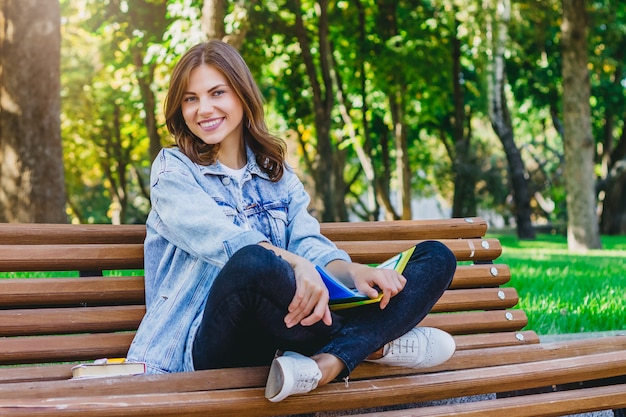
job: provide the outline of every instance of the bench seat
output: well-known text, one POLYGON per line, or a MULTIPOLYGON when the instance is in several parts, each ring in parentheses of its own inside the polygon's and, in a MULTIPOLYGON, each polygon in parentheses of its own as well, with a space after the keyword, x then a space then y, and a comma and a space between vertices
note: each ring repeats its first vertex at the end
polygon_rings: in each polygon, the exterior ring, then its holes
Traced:
POLYGON ((343 382, 332 383, 306 395, 290 397, 278 404, 268 402, 262 395, 268 367, 225 369, 176 374, 69 380, 74 363, 105 357, 124 357, 145 310, 142 271, 145 226, 0 224, 0 272, 10 272, 11 278, 0 279, 0 366, 0 415, 96 416, 153 414, 157 416, 262 416, 358 410, 364 415, 396 416, 425 415, 495 415, 557 415, 625 406, 615 393, 626 385, 626 336, 540 344, 538 335, 527 327, 526 313, 517 307, 519 295, 508 283, 512 275, 508 266, 497 262, 502 250, 499 240, 486 238, 487 224, 482 218, 322 224, 322 232, 359 262, 376 264, 421 241, 436 238, 453 251, 459 263, 452 284, 421 324, 440 328, 454 335, 458 348, 450 362, 422 371, 365 363, 353 370, 348 388, 343 382), (504 394, 534 389, 532 395, 481 401, 470 404, 451 404, 396 411, 386 409, 465 396, 499 393, 504 394), (582 383, 578 402, 570 391, 542 392, 550 388, 582 383), (44 278, 20 278, 22 272, 47 271, 44 278), (523 408, 526 414, 515 414, 516 408, 523 408), (372 407, 385 408, 372 414, 372 407), (114 269, 116 276, 107 276, 114 269))

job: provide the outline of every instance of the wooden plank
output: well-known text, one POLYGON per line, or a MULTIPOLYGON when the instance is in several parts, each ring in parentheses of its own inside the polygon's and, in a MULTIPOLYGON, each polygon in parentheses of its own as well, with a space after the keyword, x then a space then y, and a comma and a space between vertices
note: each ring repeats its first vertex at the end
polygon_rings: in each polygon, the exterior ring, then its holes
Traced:
MULTIPOLYGON (((144 281, 142 276, 130 276, 124 277, 111 276, 107 277, 51 278, 33 279, 29 278, 0 280, 0 308, 32 306, 134 304, 142 303, 144 299, 144 281)), ((490 265, 484 264, 458 266, 450 289, 490 287, 495 287, 510 281, 510 271, 508 266, 500 264, 490 265)))
POLYGON ((125 269, 143 269, 143 244, 95 244, 91 245, 69 244, 67 245, 0 245, 0 271, 14 272, 19 271, 57 271, 80 270, 125 269))
POLYGON ((428 314, 419 325, 439 328, 454 335, 514 331, 522 329, 527 324, 528 320, 524 311, 520 310, 497 310, 493 311, 477 311, 454 313, 428 314))
MULTIPOLYGON (((132 332, 125 333, 112 333, 77 335, 67 335, 0 338, 0 364, 20 364, 93 359, 101 357, 111 357, 124 356, 132 340, 132 332)), ((457 335, 476 334, 472 339, 466 339, 469 343, 459 343, 458 350, 475 348, 482 343, 491 346, 497 346, 504 343, 498 336, 482 334, 493 332, 514 332, 524 327, 527 321, 525 312, 517 310, 505 311, 470 312, 442 314, 432 314, 426 317, 420 325, 431 325, 457 335), (505 313, 511 313, 512 319, 505 317, 505 313)), ((505 334, 506 343, 519 343, 524 341, 514 342, 515 334, 505 334)), ((139 307, 134 307, 138 309, 132 314, 136 324, 139 319, 139 307)), ((102 323, 98 322, 90 325, 101 329, 102 323)), ((45 322, 50 322, 44 314, 45 322)))
POLYGON ((465 417, 559 417, 565 415, 585 413, 626 407, 626 384, 614 385, 547 393, 458 404, 453 404, 419 408, 358 414, 351 415, 359 417, 446 417, 450 416, 465 417))
MULTIPOLYGON (((394 376, 403 376, 427 373, 498 366, 567 358, 618 351, 626 349, 626 337, 610 337, 602 340, 594 339, 489 349, 480 349, 457 352, 449 361, 437 367, 422 370, 400 367, 390 367, 366 362, 356 368, 350 376, 351 381, 394 376)), ((199 390, 264 387, 268 367, 241 368, 219 369, 189 373, 149 376, 144 376, 132 379, 122 378, 115 378, 115 383, 92 382, 88 381, 82 382, 73 381, 73 388, 81 391, 75 395, 89 395, 100 392, 109 394, 122 393, 135 394, 159 391, 181 392, 199 390), (105 391, 88 391, 101 389, 102 384, 105 391), (137 380, 142 382, 137 386, 137 380)), ((42 398, 63 388, 63 384, 48 384, 49 375, 44 374, 44 379, 37 381, 10 383, 45 368, 52 370, 58 375, 55 380, 71 378, 71 365, 48 366, 0 369, 0 380, 6 383, 0 385, 0 398, 7 398, 21 393, 32 398, 42 398)))
POLYGON ((0 244, 4 245, 79 244, 112 244, 116 243, 131 244, 142 244, 145 238, 145 225, 122 225, 100 224, 50 224, 28 223, 14 224, 2 223, 0 227, 0 244))
POLYGON ((514 288, 487 288, 483 289, 479 288, 477 289, 466 289, 448 290, 443 295, 436 303, 431 312, 453 312, 471 310, 484 310, 505 309, 513 307, 517 304, 519 298, 517 292, 514 288))
POLYGON ((39 307, 71 305, 143 304, 145 299, 144 290, 144 280, 142 276, 116 277, 111 276, 107 277, 55 278, 45 278, 35 279, 29 278, 0 280, 0 308, 17 307, 39 307))
POLYGON ((23 337, 0 338, 0 365, 27 364, 73 361, 91 360, 108 357, 124 357, 126 354, 134 336, 135 332, 124 332, 122 333, 86 334, 78 335, 58 335, 23 337))
MULTIPOLYGON (((97 244, 87 245, 69 244, 67 245, 0 245, 0 271, 49 271, 117 269, 143 269, 143 244, 119 244, 111 245, 97 244)), ((356 262, 371 263, 379 263, 421 242, 420 240, 360 242, 359 241, 337 242, 338 247, 347 251, 356 262)), ((458 260, 483 261, 490 261, 497 258, 501 253, 501 247, 497 239, 449 239, 440 241, 447 245, 455 254, 458 260)))
POLYGON ((132 305, 126 306, 79 307, 35 309, 22 309, 0 310, 0 336, 24 336, 50 334, 84 333, 95 332, 113 332, 137 329, 145 313, 145 305, 132 305))
POLYGON ((455 274, 453 281, 450 288, 467 288, 496 287, 502 285, 510 281, 511 275, 509 266, 502 264, 475 264, 471 265, 458 265, 455 274))
MULTIPOLYGON (((135 330, 138 326, 145 313, 145 307, 141 305, 120 306, 79 307, 36 309, 13 309, 0 311, 0 336, 21 336, 97 332, 112 332, 130 330, 135 330)), ((493 311, 473 311, 451 314, 429 314, 419 325, 437 327, 455 334, 462 334, 481 333, 499 331, 512 331, 521 329, 527 321, 525 313, 520 310, 495 310, 493 311)), ((455 310, 454 302, 445 300, 456 296, 443 298, 441 309, 455 310)), ((497 307, 489 303, 505 303, 498 299, 483 302, 489 307, 497 307)), ((474 293, 490 290, 454 290, 474 293)), ((473 301, 469 296, 457 297, 473 301)), ((506 292, 513 293, 515 289, 507 289, 506 292)))
MULTIPOLYGON (((143 277, 139 276, 117 277, 108 277, 50 278, 33 279, 29 278, 0 280, 0 308, 32 306, 77 305, 138 304, 144 301, 144 284, 143 277)), ((500 264, 491 265, 485 264, 465 265, 458 266, 450 289, 490 287, 495 287, 510 281, 510 271, 508 266, 500 264)))
POLYGON ((487 348, 493 348, 507 346, 515 346, 527 344, 539 344, 540 341, 538 336, 534 331, 528 330, 519 330, 515 331, 490 333, 459 335, 454 336, 457 347, 457 351, 487 348))
MULTIPOLYGON (((507 347, 517 348, 531 344, 544 348, 545 344, 539 345, 539 339, 535 333, 531 331, 523 332, 506 332, 476 335, 455 336, 457 351, 452 359, 441 366, 436 368, 431 368, 431 371, 441 370, 464 369, 470 367, 485 366, 485 361, 480 359, 494 359, 498 356, 488 349, 507 347), (455 365, 461 358, 463 367, 455 365), (465 356, 468 352, 472 355, 469 359, 465 356), (519 334, 524 336, 523 340, 518 339, 519 334)), ((6 368, 0 368, 0 384, 10 382, 37 381, 47 381, 71 378, 71 365, 63 365, 48 365, 26 366, 6 368)), ((395 367, 393 371, 386 367, 365 363, 356 369, 351 378, 356 379, 387 374, 392 375, 399 374, 416 373, 407 369, 400 373, 401 368, 395 367), (360 372, 363 367, 367 368, 373 365, 378 371, 373 373, 371 369, 365 373, 360 372)), ((130 339, 124 339, 121 343, 113 346, 112 353, 100 352, 100 357, 120 356, 119 353, 128 350, 130 339)), ((526 358, 517 351, 506 351, 505 356, 508 360, 497 364, 508 363, 517 358, 526 358)), ((603 343, 593 349, 597 353, 610 350, 612 345, 608 343, 603 343)), ((49 337, 45 337, 43 343, 49 344, 49 337)), ((81 358, 67 358, 63 360, 71 360, 75 361, 81 358)), ((240 384, 236 380, 231 379, 231 384, 240 384)), ((624 340, 624 349, 626 349, 626 337, 624 340)), ((34 342, 40 341, 39 336, 34 342)), ((62 337, 76 337, 74 336, 58 336, 62 337)), ((55 344, 59 345, 58 338, 55 344)), ((566 353, 565 348, 561 353, 566 353)))
MULTIPOLYGON (((575 382, 592 378, 607 378, 622 375, 626 366, 626 350, 579 357, 466 370, 428 374, 355 381, 347 387, 343 382, 333 383, 319 388, 310 394, 290 397, 279 403, 269 403, 264 397, 262 388, 253 388, 201 391, 201 386, 196 386, 196 392, 172 392, 162 383, 163 391, 152 387, 151 394, 133 394, 127 390, 120 395, 106 395, 105 390, 119 388, 115 383, 107 384, 100 383, 101 394, 78 397, 83 390, 77 389, 80 385, 71 388, 71 380, 47 398, 0 398, 0 413, 4 416, 68 416, 75 415, 106 416, 140 416, 148 412, 151 416, 240 416, 257 417, 377 407, 442 399, 459 396, 464 396, 531 388, 575 382)), ((144 387, 148 380, 141 377, 127 377, 138 382, 133 386, 144 387)))
MULTIPOLYGON (((335 242, 339 248, 344 250, 349 253, 354 261, 364 263, 380 263, 413 246, 424 240, 386 240, 384 241, 369 242, 355 241, 341 241, 335 242)), ((441 239, 440 241, 453 251, 458 261, 476 261, 480 262, 491 261, 499 257, 502 251, 501 245, 497 239, 441 239)))
POLYGON ((403 220, 368 222, 338 222, 321 224, 321 231, 325 236, 334 241, 357 241, 437 239, 472 238, 480 238, 484 236, 487 230, 487 224, 485 220, 480 218, 454 218, 450 219, 422 220, 403 220))
MULTIPOLYGON (((454 219, 420 220, 411 220, 368 222, 348 222, 324 223, 320 225, 322 233, 333 241, 344 240, 381 240, 381 237, 390 236, 394 239, 430 239, 453 238, 480 238, 486 233, 487 227, 486 220, 479 218, 456 218, 454 219)), ((68 224, 6 224, 0 224, 0 244, 15 245, 58 244, 80 244, 143 243, 145 236, 145 225, 135 225, 85 224, 78 225, 68 224)))

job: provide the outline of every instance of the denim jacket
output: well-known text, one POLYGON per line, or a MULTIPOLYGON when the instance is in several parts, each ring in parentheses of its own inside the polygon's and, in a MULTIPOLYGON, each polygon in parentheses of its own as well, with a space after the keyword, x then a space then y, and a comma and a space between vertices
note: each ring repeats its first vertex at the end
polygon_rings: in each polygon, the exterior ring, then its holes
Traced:
POLYGON ((147 220, 145 246, 145 274, 146 312, 127 355, 129 361, 146 361, 150 373, 193 371, 191 347, 202 316, 206 299, 215 278, 223 266, 236 251, 244 246, 266 241, 304 257, 315 264, 324 265, 335 259, 349 260, 349 256, 320 234, 319 223, 307 211, 310 200, 301 182, 290 169, 286 169, 281 181, 272 182, 256 163, 255 155, 247 148, 247 167, 240 184, 225 172, 219 162, 209 166, 196 165, 177 148, 168 148, 161 151, 151 167, 151 211, 147 220))

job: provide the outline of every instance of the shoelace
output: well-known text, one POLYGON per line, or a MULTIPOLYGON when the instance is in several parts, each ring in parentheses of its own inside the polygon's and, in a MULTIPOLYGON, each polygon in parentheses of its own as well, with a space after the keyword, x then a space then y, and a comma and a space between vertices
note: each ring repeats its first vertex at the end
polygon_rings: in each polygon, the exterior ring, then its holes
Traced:
POLYGON ((396 353, 400 354, 405 353, 414 353, 416 349, 416 344, 415 340, 400 338, 388 343, 388 347, 387 351, 384 356, 388 354, 392 354, 396 353), (397 352, 394 352, 394 349, 397 349, 397 352), (404 347, 404 352, 402 351, 404 347))

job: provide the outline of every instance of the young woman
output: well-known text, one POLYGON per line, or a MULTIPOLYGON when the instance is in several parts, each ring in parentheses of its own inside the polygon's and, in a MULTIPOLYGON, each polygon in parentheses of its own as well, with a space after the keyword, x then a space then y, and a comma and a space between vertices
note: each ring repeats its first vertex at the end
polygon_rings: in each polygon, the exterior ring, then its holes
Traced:
POLYGON ((128 360, 146 362, 150 373, 159 373, 271 364, 265 395, 271 401, 279 401, 292 394, 303 393, 341 377, 346 379, 353 368, 366 359, 389 365, 423 367, 441 364, 453 354, 455 347, 453 337, 438 329, 416 327, 449 285, 457 264, 453 254, 442 244, 430 241, 417 245, 402 274, 392 269, 379 269, 351 262, 349 256, 320 234, 319 224, 307 211, 310 199, 296 175, 285 163, 283 141, 269 133, 265 124, 261 94, 245 62, 234 48, 220 41, 212 41, 192 47, 174 67, 165 105, 166 124, 178 146, 162 150, 154 162, 151 174, 151 211, 148 218, 145 252, 146 313, 128 353, 128 360), (345 283, 373 298, 382 292, 381 302, 331 313, 328 293, 315 266, 322 266, 345 283))

